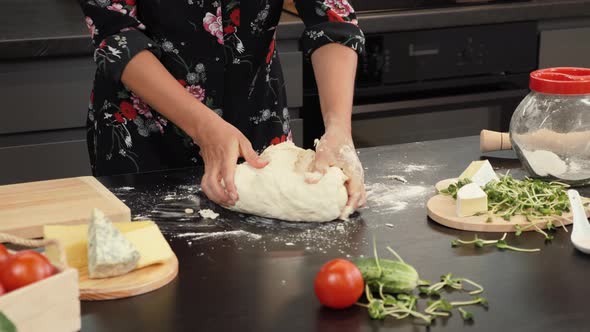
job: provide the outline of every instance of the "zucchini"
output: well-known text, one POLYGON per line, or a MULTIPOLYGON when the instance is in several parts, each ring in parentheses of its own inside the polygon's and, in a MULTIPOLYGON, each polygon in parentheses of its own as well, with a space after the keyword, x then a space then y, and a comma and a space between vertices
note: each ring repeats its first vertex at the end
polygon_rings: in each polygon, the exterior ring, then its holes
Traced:
POLYGON ((383 292, 396 294, 401 293, 411 293, 418 285, 420 281, 418 273, 415 268, 405 262, 386 259, 378 259, 380 267, 377 264, 375 258, 362 258, 355 261, 354 263, 360 271, 366 284, 367 284, 372 292, 379 292, 380 285, 383 285, 383 292))

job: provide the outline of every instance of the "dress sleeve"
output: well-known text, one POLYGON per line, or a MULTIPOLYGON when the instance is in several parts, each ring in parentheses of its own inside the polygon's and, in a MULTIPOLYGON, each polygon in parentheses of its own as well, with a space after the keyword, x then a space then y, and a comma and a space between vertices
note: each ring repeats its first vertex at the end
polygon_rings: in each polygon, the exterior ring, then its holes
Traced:
POLYGON ((347 46, 351 48, 360 54, 364 52, 365 38, 363 33, 359 27, 356 15, 352 6, 345 0, 296 0, 295 3, 298 13, 303 20, 306 26, 302 39, 302 44, 303 50, 307 57, 310 57, 313 52, 324 45, 331 43, 338 43, 347 46))
POLYGON ((151 50, 156 56, 160 56, 160 50, 156 43, 144 33, 145 27, 137 18, 137 9, 136 0, 117 1, 89 0, 78 0, 85 15, 85 20, 92 37, 95 48, 94 59, 100 71, 108 77, 116 81, 120 80, 123 71, 128 62, 138 53, 144 50, 151 50))

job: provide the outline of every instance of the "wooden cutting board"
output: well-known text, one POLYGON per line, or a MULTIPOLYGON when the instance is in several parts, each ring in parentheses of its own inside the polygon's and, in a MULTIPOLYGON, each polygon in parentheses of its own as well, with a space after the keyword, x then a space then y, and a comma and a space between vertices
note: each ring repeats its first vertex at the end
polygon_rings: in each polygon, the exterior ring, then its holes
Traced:
MULTIPOLYGON (((531 221, 527 221, 525 217, 521 215, 513 216, 509 222, 500 217, 496 216, 491 216, 491 222, 488 222, 488 215, 467 217, 458 217, 456 214, 456 201, 451 196, 439 194, 430 199, 427 203, 428 216, 437 223, 451 228, 468 231, 483 232, 516 232, 515 226, 519 224, 520 228, 531 225, 531 221)), ((440 181, 436 186, 437 190, 447 188, 449 184, 456 182, 456 178, 440 181)), ((568 213, 558 218, 564 225, 568 225, 572 223, 572 215, 568 213)), ((546 228, 546 223, 535 220, 539 222, 538 226, 542 229, 546 228)), ((556 227, 562 226, 557 220, 553 222, 556 227)), ((527 229, 527 231, 535 231, 534 226, 527 229)), ((586 212, 590 213, 590 207, 588 207, 586 212)))
POLYGON ((100 208, 112 222, 127 222, 131 220, 130 209, 105 187, 93 177, 78 177, 73 178, 0 186, 0 232, 7 233, 26 238, 35 238, 43 236, 43 225, 52 224, 70 224, 87 223, 94 208, 100 208))
POLYGON ((178 273, 178 261, 175 255, 163 263, 152 265, 136 270, 121 276, 101 279, 89 279, 87 269, 79 269, 79 277, 80 299, 89 301, 117 299, 139 295, 161 288, 174 280, 178 273))

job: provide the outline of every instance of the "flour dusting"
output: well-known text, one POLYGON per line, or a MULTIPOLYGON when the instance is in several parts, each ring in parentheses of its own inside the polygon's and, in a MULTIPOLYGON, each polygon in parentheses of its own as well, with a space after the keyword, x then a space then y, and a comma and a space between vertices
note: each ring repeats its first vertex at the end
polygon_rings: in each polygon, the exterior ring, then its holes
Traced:
POLYGON ((430 166, 426 165, 409 164, 405 166, 404 171, 407 173, 420 172, 425 170, 430 166))
POLYGON ((414 185, 403 185, 379 183, 374 183, 366 186, 367 194, 368 208, 378 213, 391 212, 395 212, 404 210, 411 205, 422 204, 424 201, 424 196, 429 193, 429 187, 414 185))
POLYGON ((189 232, 177 234, 173 235, 173 237, 178 238, 187 238, 193 241, 205 239, 214 239, 232 237, 242 237, 254 240, 258 240, 262 238, 262 235, 256 234, 241 230, 236 230, 234 231, 230 231, 212 232, 206 233, 208 232, 189 232))
POLYGON ((218 215, 220 214, 216 213, 210 209, 203 209, 198 211, 199 215, 203 218, 210 219, 215 219, 220 216, 218 215))
POLYGON ((397 175, 388 175, 384 177, 387 179, 395 180, 404 183, 408 183, 408 180, 404 177, 397 175))
POLYGON ((113 188, 112 190, 116 192, 119 191, 128 192, 126 191, 131 191, 135 189, 134 187, 126 186, 122 186, 124 187, 113 188))

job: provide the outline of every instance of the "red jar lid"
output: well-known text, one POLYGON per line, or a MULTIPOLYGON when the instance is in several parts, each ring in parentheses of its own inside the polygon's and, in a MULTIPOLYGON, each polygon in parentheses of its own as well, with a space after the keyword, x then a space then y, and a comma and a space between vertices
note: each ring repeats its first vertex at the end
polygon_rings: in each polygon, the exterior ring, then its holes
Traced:
POLYGON ((530 89, 534 91, 547 94, 566 95, 573 95, 590 94, 590 68, 561 67, 553 68, 543 69, 535 71, 530 74, 530 89))

